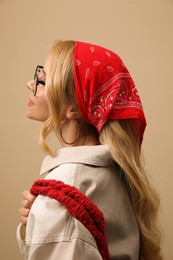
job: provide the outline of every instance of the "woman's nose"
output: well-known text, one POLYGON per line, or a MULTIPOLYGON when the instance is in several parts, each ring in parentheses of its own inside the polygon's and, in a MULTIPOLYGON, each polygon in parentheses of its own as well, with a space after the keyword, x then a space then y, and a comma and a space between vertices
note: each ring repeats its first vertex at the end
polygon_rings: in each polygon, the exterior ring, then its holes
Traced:
POLYGON ((34 81, 35 80, 29 80, 27 83, 27 88, 32 91, 33 91, 34 81))

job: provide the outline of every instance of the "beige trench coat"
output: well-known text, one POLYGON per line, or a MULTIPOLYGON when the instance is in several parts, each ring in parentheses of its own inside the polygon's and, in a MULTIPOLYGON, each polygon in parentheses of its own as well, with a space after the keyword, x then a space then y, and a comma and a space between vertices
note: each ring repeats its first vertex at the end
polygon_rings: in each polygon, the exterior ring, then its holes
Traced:
MULTIPOLYGON (((59 149, 55 157, 46 157, 43 162, 41 169, 41 174, 48 173, 45 178, 59 180, 65 183, 76 187, 97 205, 104 215, 106 226, 106 231, 111 259, 131 259, 136 260, 138 259, 140 239, 139 236, 139 231, 136 219, 129 200, 128 195, 120 178, 120 171, 118 166, 113 165, 108 149, 105 145, 92 146, 68 147, 59 149)), ((26 236, 24 240, 22 239, 24 228, 20 223, 17 229, 17 238, 21 252, 26 260, 102 260, 101 256, 98 250, 94 239, 90 233, 79 221, 68 214, 66 209, 57 201, 48 197, 39 195, 34 202, 30 211, 26 228, 26 236)))

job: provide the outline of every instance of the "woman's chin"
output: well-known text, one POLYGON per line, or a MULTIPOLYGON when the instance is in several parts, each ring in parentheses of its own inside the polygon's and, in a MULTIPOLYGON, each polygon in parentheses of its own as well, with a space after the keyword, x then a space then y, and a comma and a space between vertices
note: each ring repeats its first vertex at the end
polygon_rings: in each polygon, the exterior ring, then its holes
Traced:
POLYGON ((39 115, 35 115, 35 114, 28 111, 26 111, 26 116, 28 119, 37 120, 35 121, 45 122, 47 119, 47 117, 39 115))
POLYGON ((40 121, 37 116, 32 113, 31 112, 27 110, 25 115, 27 115, 25 116, 29 119, 36 120, 40 121))

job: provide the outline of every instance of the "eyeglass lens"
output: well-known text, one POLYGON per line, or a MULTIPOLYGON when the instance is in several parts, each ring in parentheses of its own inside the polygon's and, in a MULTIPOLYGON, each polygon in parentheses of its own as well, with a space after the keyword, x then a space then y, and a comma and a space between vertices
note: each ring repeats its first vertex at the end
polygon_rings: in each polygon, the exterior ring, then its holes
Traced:
POLYGON ((37 87, 39 83, 39 78, 43 73, 43 66, 38 65, 36 68, 34 75, 34 86, 33 93, 35 97, 37 92, 37 87))

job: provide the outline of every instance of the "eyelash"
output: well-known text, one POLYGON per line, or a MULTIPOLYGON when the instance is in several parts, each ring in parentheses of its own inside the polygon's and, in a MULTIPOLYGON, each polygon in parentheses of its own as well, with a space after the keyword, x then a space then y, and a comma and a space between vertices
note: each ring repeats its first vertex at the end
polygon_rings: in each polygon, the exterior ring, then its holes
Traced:
POLYGON ((45 81, 41 80, 38 80, 38 84, 40 84, 45 86, 45 81))

